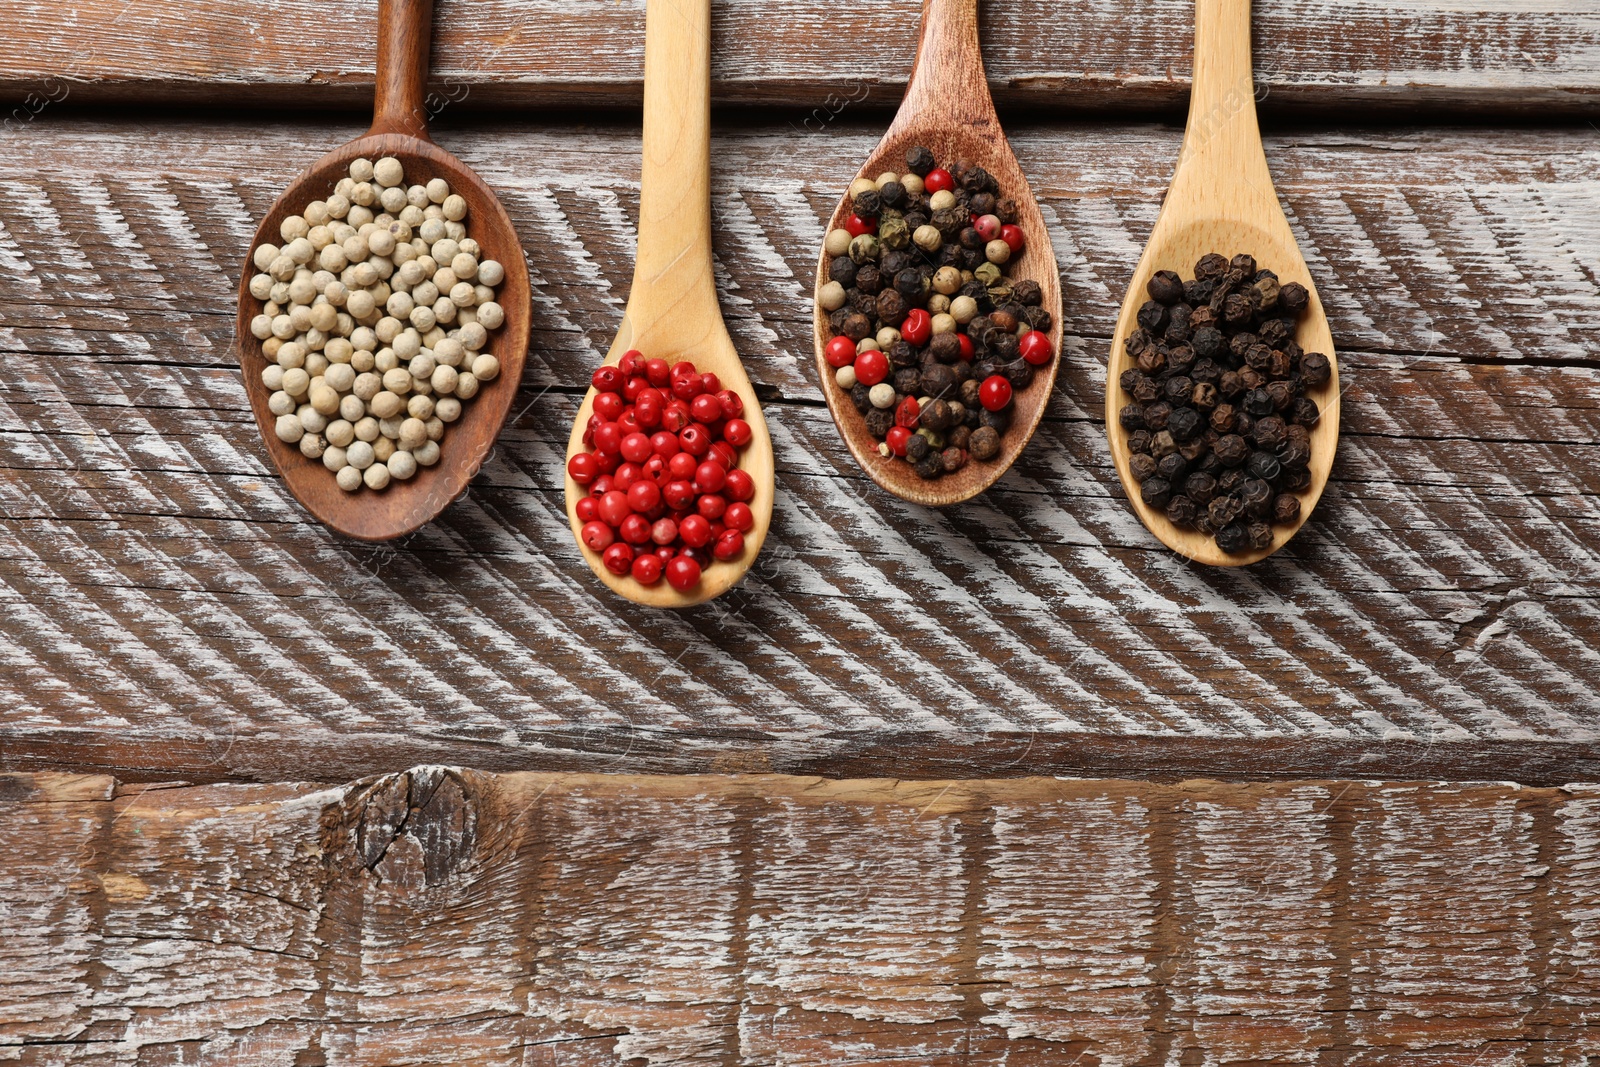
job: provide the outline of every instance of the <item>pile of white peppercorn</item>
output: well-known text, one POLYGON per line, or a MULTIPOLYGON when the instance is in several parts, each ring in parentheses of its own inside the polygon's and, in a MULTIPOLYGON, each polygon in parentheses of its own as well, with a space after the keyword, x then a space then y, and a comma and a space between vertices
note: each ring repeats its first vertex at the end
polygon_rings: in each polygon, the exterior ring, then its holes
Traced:
POLYGON ((463 404, 500 373, 499 359, 483 349, 506 316, 494 293, 506 273, 466 232, 467 202, 441 178, 407 187, 401 161, 356 159, 328 198, 312 202, 280 224, 283 245, 258 244, 249 291, 265 305, 250 325, 269 364, 262 371, 278 438, 325 465, 343 490, 382 489, 438 462, 445 426, 460 417, 463 404))

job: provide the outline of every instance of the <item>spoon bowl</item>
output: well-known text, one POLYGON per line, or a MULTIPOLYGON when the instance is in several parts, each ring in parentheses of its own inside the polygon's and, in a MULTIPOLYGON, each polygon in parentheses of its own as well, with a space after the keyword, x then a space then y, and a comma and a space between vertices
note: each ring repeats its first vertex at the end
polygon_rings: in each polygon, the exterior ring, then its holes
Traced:
MULTIPOLYGON (((1008 470, 1034 434, 1051 397, 1061 360, 1063 330, 1059 272, 1044 218, 1001 127, 988 90, 978 41, 977 0, 925 0, 918 52, 903 102, 892 124, 855 177, 873 179, 887 171, 903 173, 909 148, 926 146, 941 164, 963 158, 988 170, 1017 206, 1017 221, 1027 238, 1022 255, 1010 262, 1007 278, 1036 280, 1042 289, 1041 306, 1052 314, 1049 336, 1055 355, 1049 364, 1037 366, 1032 384, 1016 392, 1011 425, 1001 439, 1001 452, 990 461, 971 460, 958 471, 926 481, 904 459, 883 457, 847 392, 838 385, 823 352, 833 334, 820 302, 814 303, 815 357, 824 398, 845 442, 860 465, 878 485, 901 498, 927 506, 945 506, 965 501, 984 491, 1008 470)), ((840 228, 852 212, 848 191, 840 200, 827 229, 840 228)), ((815 281, 818 291, 829 279, 829 255, 821 251, 815 281)))
POLYGON ((291 492, 319 520, 345 536, 380 542, 406 535, 430 521, 464 491, 481 466, 506 417, 520 381, 528 344, 531 304, 529 277, 520 242, 505 210, 489 187, 465 164, 427 138, 423 94, 426 77, 432 0, 381 0, 379 14, 378 99, 373 127, 367 134, 328 153, 299 175, 272 205, 254 235, 240 281, 237 326, 237 353, 249 399, 269 455, 291 492), (442 178, 466 201, 468 234, 482 247, 482 259, 495 259, 506 269, 496 297, 506 316, 485 349, 499 359, 502 372, 462 406, 461 418, 450 425, 441 443, 440 461, 404 481, 392 481, 383 491, 339 489, 330 470, 278 438, 262 371, 269 363, 249 326, 263 305, 248 291, 256 246, 279 240, 282 221, 332 193, 353 160, 363 157, 376 161, 386 155, 400 159, 409 185, 442 178))
MULTIPOLYGON (((640 213, 635 270, 627 306, 604 365, 616 365, 628 350, 638 350, 647 358, 692 362, 700 371, 713 373, 744 401, 744 420, 751 426, 752 438, 740 453, 738 466, 752 476, 756 493, 749 503, 754 520, 739 557, 711 564, 696 587, 681 593, 662 579, 650 587, 605 569, 601 555, 583 546, 575 505, 589 492, 566 474, 565 495, 568 516, 579 549, 597 577, 616 594, 649 607, 685 608, 717 597, 743 578, 760 551, 770 527, 775 483, 771 438, 761 408, 720 314, 712 263, 710 201, 710 0, 652 0, 647 4, 640 213)), ((568 445, 567 458, 589 450, 583 440, 597 393, 591 386, 578 411, 568 445)))
POLYGON ((1157 222, 1131 280, 1112 339, 1107 371, 1106 426, 1113 461, 1133 508, 1143 522, 1165 545, 1198 562, 1222 566, 1247 565, 1273 554, 1295 535, 1313 511, 1327 482, 1337 445, 1340 413, 1338 368, 1328 321, 1308 269, 1274 190, 1256 121, 1250 51, 1250 0, 1196 0, 1195 61, 1189 120, 1177 168, 1157 222), (1274 271, 1282 283, 1299 282, 1309 291, 1309 304, 1298 321, 1295 339, 1305 351, 1326 353, 1332 366, 1329 382, 1305 394, 1320 407, 1320 419, 1311 431, 1310 486, 1298 495, 1302 505, 1297 522, 1274 527, 1270 545, 1239 554, 1223 553, 1211 535, 1173 524, 1162 512, 1145 504, 1130 469, 1129 433, 1118 423, 1119 412, 1133 399, 1120 385, 1121 374, 1133 365, 1124 342, 1137 327, 1138 308, 1148 299, 1146 286, 1156 272, 1170 269, 1186 279, 1193 277, 1196 261, 1208 253, 1254 255, 1259 266, 1274 271))

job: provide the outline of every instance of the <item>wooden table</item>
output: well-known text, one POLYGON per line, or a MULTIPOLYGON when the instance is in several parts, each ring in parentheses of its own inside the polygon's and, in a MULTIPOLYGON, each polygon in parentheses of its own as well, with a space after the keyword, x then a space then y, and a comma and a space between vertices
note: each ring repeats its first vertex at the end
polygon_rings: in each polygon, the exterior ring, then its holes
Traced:
POLYGON ((1188 84, 1186 3, 986 6, 986 62, 1019 158, 1042 202, 1062 271, 1069 353, 1049 417, 1019 466, 978 502, 935 514, 886 497, 853 465, 822 405, 811 364, 808 284, 825 212, 883 127, 910 66, 916 3, 716 0, 714 191, 724 309, 773 427, 779 492, 769 547, 747 582, 715 604, 668 616, 605 596, 576 555, 561 508, 565 429, 626 299, 636 206, 642 3, 440 0, 435 55, 438 138, 501 192, 534 273, 535 332, 516 414, 474 487, 433 525, 393 546, 346 543, 307 519, 265 462, 231 354, 233 284, 254 220, 298 168, 354 133, 371 90, 370 46, 337 34, 374 17, 371 2, 180 5, 164 0, 72 6, 10 0, 0 89, 15 108, 0 135, 0 801, 0 1061, 34 1064, 744 1064, 1593 1063, 1600 1054, 1600 795, 1600 711, 1600 10, 1586 0, 1463 12, 1419 0, 1335 5, 1289 0, 1258 12, 1256 45, 1269 163, 1334 325, 1346 387, 1339 459, 1315 518, 1283 553, 1246 571, 1205 570, 1170 554, 1132 517, 1108 460, 1100 414, 1112 317, 1175 160, 1188 84))

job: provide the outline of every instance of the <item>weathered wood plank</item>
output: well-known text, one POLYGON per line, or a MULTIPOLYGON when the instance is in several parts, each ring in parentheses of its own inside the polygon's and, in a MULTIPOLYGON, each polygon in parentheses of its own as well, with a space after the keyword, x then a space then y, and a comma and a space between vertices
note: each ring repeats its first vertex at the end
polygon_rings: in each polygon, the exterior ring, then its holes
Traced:
POLYGON ((583 575, 559 508, 560 446, 579 388, 612 331, 630 270, 637 150, 630 129, 458 131, 451 143, 503 191, 532 255, 540 313, 522 399, 482 477, 440 521, 397 547, 345 544, 308 522, 265 466, 231 361, 230 273, 275 185, 314 151, 288 130, 173 124, 153 162, 146 133, 122 123, 55 122, 6 141, 0 258, 15 284, 0 306, 0 691, 15 710, 0 727, 0 761, 11 767, 66 764, 141 778, 341 778, 441 756, 495 769, 759 770, 935 776, 1056 772, 1299 776, 1350 773, 1561 781, 1600 772, 1600 554, 1595 441, 1600 438, 1600 146, 1572 131, 1287 134, 1268 148, 1344 350, 1344 446, 1318 520, 1279 558, 1243 573, 1203 572, 1161 551, 1120 499, 1097 418, 1112 311, 1178 145, 1170 129, 1042 125, 1016 130, 1019 153, 1044 198, 1063 271, 1072 352, 1048 420, 1020 465, 981 501, 936 515, 883 496, 854 468, 817 400, 803 285, 843 163, 868 149, 874 131, 842 121, 812 138, 745 128, 719 134, 716 203, 725 306, 771 418, 780 468, 774 535, 757 573, 727 600, 668 620, 607 599, 583 575))
POLYGON ((1311 781, 1250 785, 1030 779, 904 783, 751 776, 493 775, 431 765, 333 790, 302 786, 146 787, 13 775, 0 798, 0 840, 30 846, 31 864, 8 872, 7 903, 43 915, 86 913, 4 941, 9 965, 35 977, 25 1018, 62 1020, 51 1028, 0 1031, 0 1058, 31 1064, 431 1064, 508 1065, 918 1063, 938 1064, 1345 1063, 1580 1063, 1600 1053, 1600 978, 1585 947, 1599 894, 1594 788, 1311 781), (64 813, 95 823, 98 848, 60 830, 64 813))
MULTIPOLYGON (((360 105, 372 100, 373 45, 359 30, 376 19, 373 0, 318 4, 305 0, 277 0, 269 13, 225 4, 179 5, 170 0, 130 0, 113 6, 20 1, 12 5, 15 45, 0 64, 0 86, 20 121, 60 102, 198 101, 275 105, 360 105)), ((1256 7, 1255 26, 1258 84, 1270 107, 1436 109, 1593 113, 1600 88, 1600 15, 1577 0, 1532 4, 1509 0, 1453 9, 1415 0, 1384 4, 1294 0, 1256 7)), ((469 112, 502 105, 638 105, 642 79, 643 3, 441 0, 435 22, 433 106, 469 112)), ((1180 0, 1103 0, 1074 8, 1070 18, 1043 0, 1014 0, 983 9, 984 64, 1002 103, 1051 108, 1140 109, 1181 107, 1189 85, 1192 6, 1180 0)), ((713 11, 713 99, 725 103, 797 106, 796 125, 819 126, 842 107, 896 103, 910 71, 920 4, 913 0, 850 6, 800 0, 778 8, 749 0, 721 0, 713 11)))

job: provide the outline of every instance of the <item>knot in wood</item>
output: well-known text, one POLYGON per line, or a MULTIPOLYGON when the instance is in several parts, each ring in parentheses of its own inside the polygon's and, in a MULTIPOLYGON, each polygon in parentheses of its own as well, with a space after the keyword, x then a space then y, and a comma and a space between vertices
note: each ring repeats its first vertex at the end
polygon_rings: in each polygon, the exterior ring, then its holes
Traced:
POLYGON ((443 886, 472 859, 477 839, 478 800, 475 788, 457 768, 426 766, 382 777, 353 790, 342 804, 336 850, 382 881, 407 890, 443 886))

